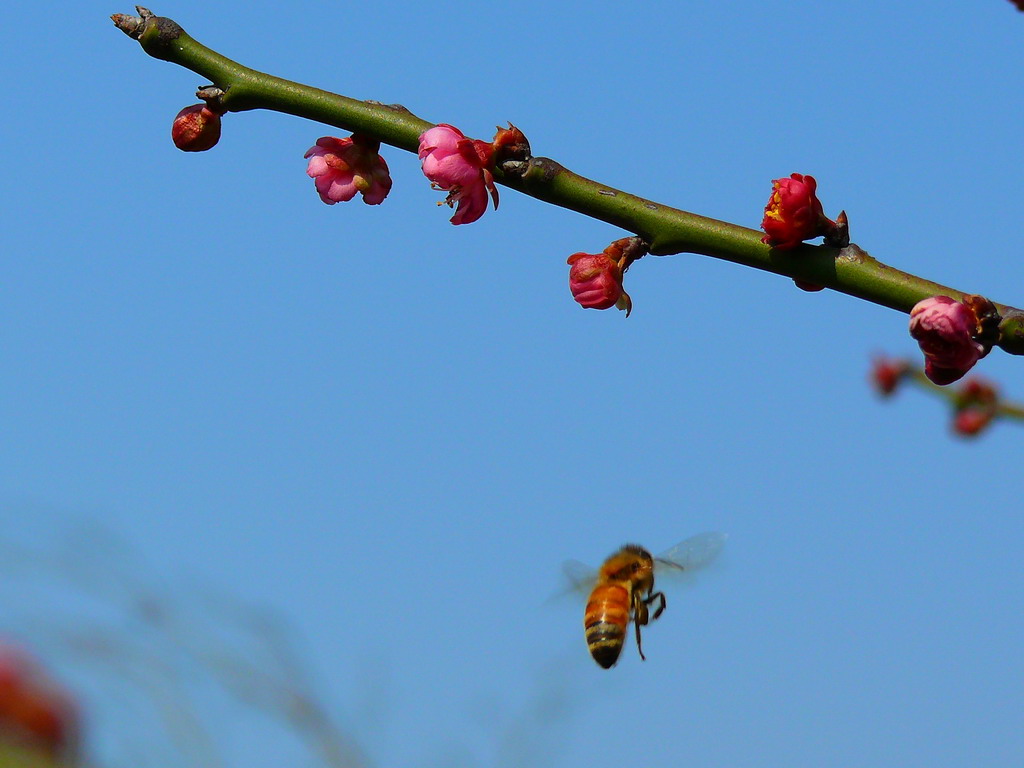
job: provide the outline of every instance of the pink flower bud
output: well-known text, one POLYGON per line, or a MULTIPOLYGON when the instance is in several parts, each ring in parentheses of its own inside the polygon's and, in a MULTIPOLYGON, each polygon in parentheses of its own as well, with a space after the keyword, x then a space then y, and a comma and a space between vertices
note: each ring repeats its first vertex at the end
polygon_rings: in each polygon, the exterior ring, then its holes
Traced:
POLYGON ((803 241, 826 234, 836 225, 825 216, 822 205, 816 196, 816 181, 812 176, 793 173, 790 177, 773 180, 773 191, 766 206, 761 226, 767 234, 761 241, 781 250, 791 250, 803 241))
POLYGON ((613 241, 599 254, 575 253, 566 262, 571 265, 569 276, 569 286, 575 300, 584 308, 605 309, 614 306, 630 315, 632 308, 632 300, 623 288, 623 276, 633 262, 643 257, 647 252, 647 245, 640 237, 632 236, 613 241))
POLYGON ((605 309, 615 306, 624 294, 621 271, 617 262, 605 254, 588 254, 580 252, 570 256, 567 263, 571 265, 569 276, 569 286, 575 300, 584 308, 605 309))
POLYGON ((10 646, 0 645, 0 733, 11 733, 33 746, 65 760, 74 756, 77 738, 77 712, 70 698, 26 655, 10 646))
POLYGON ((358 134, 353 134, 350 138, 322 137, 303 156, 309 159, 307 175, 314 179, 315 187, 322 201, 330 205, 351 200, 357 193, 362 194, 363 202, 369 205, 378 205, 387 197, 392 185, 387 164, 379 154, 380 141, 358 134))
POLYGON ((176 147, 183 151, 196 152, 209 150, 218 143, 221 133, 221 121, 220 114, 210 109, 207 104, 201 103, 184 108, 177 115, 172 124, 171 136, 176 147))
POLYGON ((450 207, 459 204, 451 221, 455 225, 472 223, 480 218, 487 210, 488 191, 496 209, 498 205, 498 194, 490 169, 494 147, 487 143, 466 138, 459 129, 447 124, 440 124, 420 135, 418 153, 424 174, 431 182, 433 187, 450 193, 443 203, 450 207))
POLYGON ((984 347, 972 338, 977 328, 977 319, 973 311, 961 303, 947 296, 936 296, 920 301, 910 312, 910 335, 917 340, 925 358, 925 374, 935 384, 944 385, 954 382, 966 374, 985 353, 984 347))

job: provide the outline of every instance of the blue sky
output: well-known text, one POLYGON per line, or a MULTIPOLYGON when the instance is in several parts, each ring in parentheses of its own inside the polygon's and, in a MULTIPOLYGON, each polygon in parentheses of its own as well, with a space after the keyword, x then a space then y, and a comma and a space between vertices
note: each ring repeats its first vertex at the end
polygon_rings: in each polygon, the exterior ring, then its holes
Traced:
MULTIPOLYGON (((213 589, 280 611, 294 630, 320 693, 378 766, 584 765, 598 761, 701 766, 956 766, 1019 763, 1024 753, 1024 700, 1019 425, 1001 424, 969 444, 950 437, 944 405, 913 390, 881 403, 864 383, 872 353, 913 354, 904 315, 827 291, 808 295, 780 277, 693 255, 643 259, 627 275, 634 313, 582 311, 566 290, 567 256, 600 250, 623 232, 503 189, 500 208, 471 226, 451 227, 411 153, 384 150, 396 184, 384 206, 320 204, 301 155, 328 129, 275 113, 229 114, 216 150, 187 156, 169 143, 170 120, 204 82, 191 72, 147 57, 106 18, 133 8, 89 2, 61 7, 43 26, 25 27, 28 6, 5 10, 1 70, 13 91, 2 128, 7 186, 0 307, 0 500, 4 537, 51 548, 78 541, 82 521, 116 532, 137 559, 136 577, 188 595, 213 589), (629 647, 615 670, 601 671, 585 653, 581 604, 548 603, 566 558, 596 563, 627 540, 659 550, 704 529, 731 535, 721 560, 691 588, 668 593, 668 611, 645 635, 646 663, 629 647)), ((1024 298, 1019 276, 1024 16, 1006 2, 693 2, 667 6, 534 2, 470 11, 462 4, 256 4, 233 2, 156 5, 202 42, 252 67, 356 97, 403 104, 421 116, 485 138, 508 120, 523 128, 535 150, 585 175, 683 209, 756 227, 774 177, 813 173, 827 213, 849 212, 853 240, 890 265, 1019 306, 1024 298)), ((146 754, 146 739, 73 656, 46 656, 90 704, 93 748, 106 765, 129 765, 127 741, 146 754)), ((288 735, 236 706, 219 736, 233 765, 309 764, 288 735)), ((82 607, 58 588, 28 603, 24 575, 3 581, 0 631, 34 638, 35 619, 78 627, 82 607)), ((996 350, 978 369, 1024 399, 1020 362, 996 350)))

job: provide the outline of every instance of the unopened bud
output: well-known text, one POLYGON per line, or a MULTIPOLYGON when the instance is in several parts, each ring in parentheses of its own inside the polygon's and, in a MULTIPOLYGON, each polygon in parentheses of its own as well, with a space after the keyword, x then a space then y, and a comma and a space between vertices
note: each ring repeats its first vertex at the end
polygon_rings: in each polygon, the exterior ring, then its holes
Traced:
POLYGON ((196 152, 209 150, 218 143, 221 133, 221 121, 220 114, 210 109, 208 105, 200 103, 184 108, 178 113, 173 122, 171 132, 172 139, 176 147, 183 151, 196 152))
POLYGON ((957 434, 964 437, 974 437, 981 433, 993 420, 995 415, 991 409, 969 408, 956 412, 952 426, 953 431, 957 434))
POLYGON ((903 360, 892 360, 882 357, 878 357, 873 360, 870 380, 875 389, 883 396, 888 396, 894 393, 903 377, 909 372, 910 368, 907 362, 903 360))
POLYGON ((531 150, 529 142, 520 129, 509 123, 508 128, 502 128, 498 127, 492 144, 494 165, 501 167, 507 162, 520 165, 525 169, 527 160, 531 157, 531 150))
POLYGON ((934 383, 941 386, 949 384, 963 377, 986 352, 985 347, 974 339, 978 323, 975 313, 970 307, 947 296, 935 296, 920 301, 910 312, 910 335, 918 341, 925 358, 925 374, 934 383))
POLYGON ((567 263, 571 265, 569 283, 573 297, 583 308, 606 309, 615 306, 623 295, 622 276, 618 263, 605 254, 588 254, 580 252, 570 256, 567 263))
POLYGON ((633 302, 623 288, 623 276, 632 263, 646 254, 648 246, 640 237, 632 236, 613 241, 599 254, 576 253, 570 256, 567 263, 571 265, 569 283, 574 299, 584 308, 605 309, 613 306, 626 312, 627 318, 631 312, 633 302))

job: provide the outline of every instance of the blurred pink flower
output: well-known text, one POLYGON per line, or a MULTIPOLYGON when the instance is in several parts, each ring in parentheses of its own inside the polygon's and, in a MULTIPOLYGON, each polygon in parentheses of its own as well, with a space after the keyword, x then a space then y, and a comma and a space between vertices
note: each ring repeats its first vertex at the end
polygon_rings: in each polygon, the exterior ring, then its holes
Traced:
POLYGON ((874 359, 870 376, 871 382, 880 395, 887 396, 893 394, 896 390, 901 380, 909 371, 909 366, 905 360, 894 360, 879 356, 874 359))
POLYGON ((28 655, 17 649, 0 642, 0 733, 11 734, 36 748, 63 759, 72 758, 77 748, 78 717, 77 710, 70 697, 50 679, 28 655))
POLYGON ((451 221, 455 225, 471 223, 479 219, 486 211, 488 191, 497 209, 499 196, 489 168, 494 150, 491 144, 466 138, 459 129, 447 124, 440 124, 424 132, 419 138, 419 156, 424 174, 431 182, 433 187, 449 193, 444 203, 451 207, 457 203, 458 207, 451 221))
POLYGON ((925 374, 935 384, 944 385, 954 382, 966 374, 985 352, 984 346, 973 339, 977 326, 977 319, 974 312, 963 304, 947 296, 936 296, 920 301, 910 312, 910 334, 918 343, 925 356, 925 374))
POLYGON ((952 428, 956 434, 966 437, 974 437, 981 433, 995 418, 995 410, 970 407, 955 412, 952 428))
POLYGON ((378 205, 387 197, 392 185, 386 161, 379 155, 380 141, 358 134, 353 134, 350 138, 322 137, 303 156, 309 159, 307 175, 314 179, 316 189, 322 201, 330 205, 351 200, 357 192, 362 193, 364 204, 378 205))
POLYGON ((999 394, 995 384, 981 377, 973 376, 963 382, 954 401, 955 411, 952 427, 955 433, 967 437, 973 437, 982 432, 997 416, 999 401, 999 394))

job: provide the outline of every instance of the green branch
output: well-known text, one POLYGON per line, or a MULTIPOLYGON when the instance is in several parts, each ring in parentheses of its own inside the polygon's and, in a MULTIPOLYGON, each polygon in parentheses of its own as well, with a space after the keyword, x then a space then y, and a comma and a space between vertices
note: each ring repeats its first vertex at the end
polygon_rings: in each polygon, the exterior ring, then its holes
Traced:
MULTIPOLYGON (((822 286, 906 313, 919 301, 938 294, 961 300, 972 292, 950 288, 889 267, 853 244, 845 248, 805 245, 784 253, 761 243, 762 232, 665 206, 579 176, 546 157, 531 157, 524 168, 521 163, 497 169, 495 180, 525 194, 618 226, 645 239, 653 256, 690 252, 714 257, 822 286)), ((191 38, 177 23, 138 7, 139 17, 117 14, 112 17, 117 26, 140 43, 147 54, 185 67, 209 79, 223 93, 218 103, 226 112, 268 108, 350 131, 370 135, 384 143, 417 153, 419 135, 435 124, 418 118, 403 107, 356 100, 252 70, 217 53, 191 38)), ((1024 312, 1013 307, 996 303, 1001 319, 997 345, 1011 354, 1024 354, 1024 312)))

